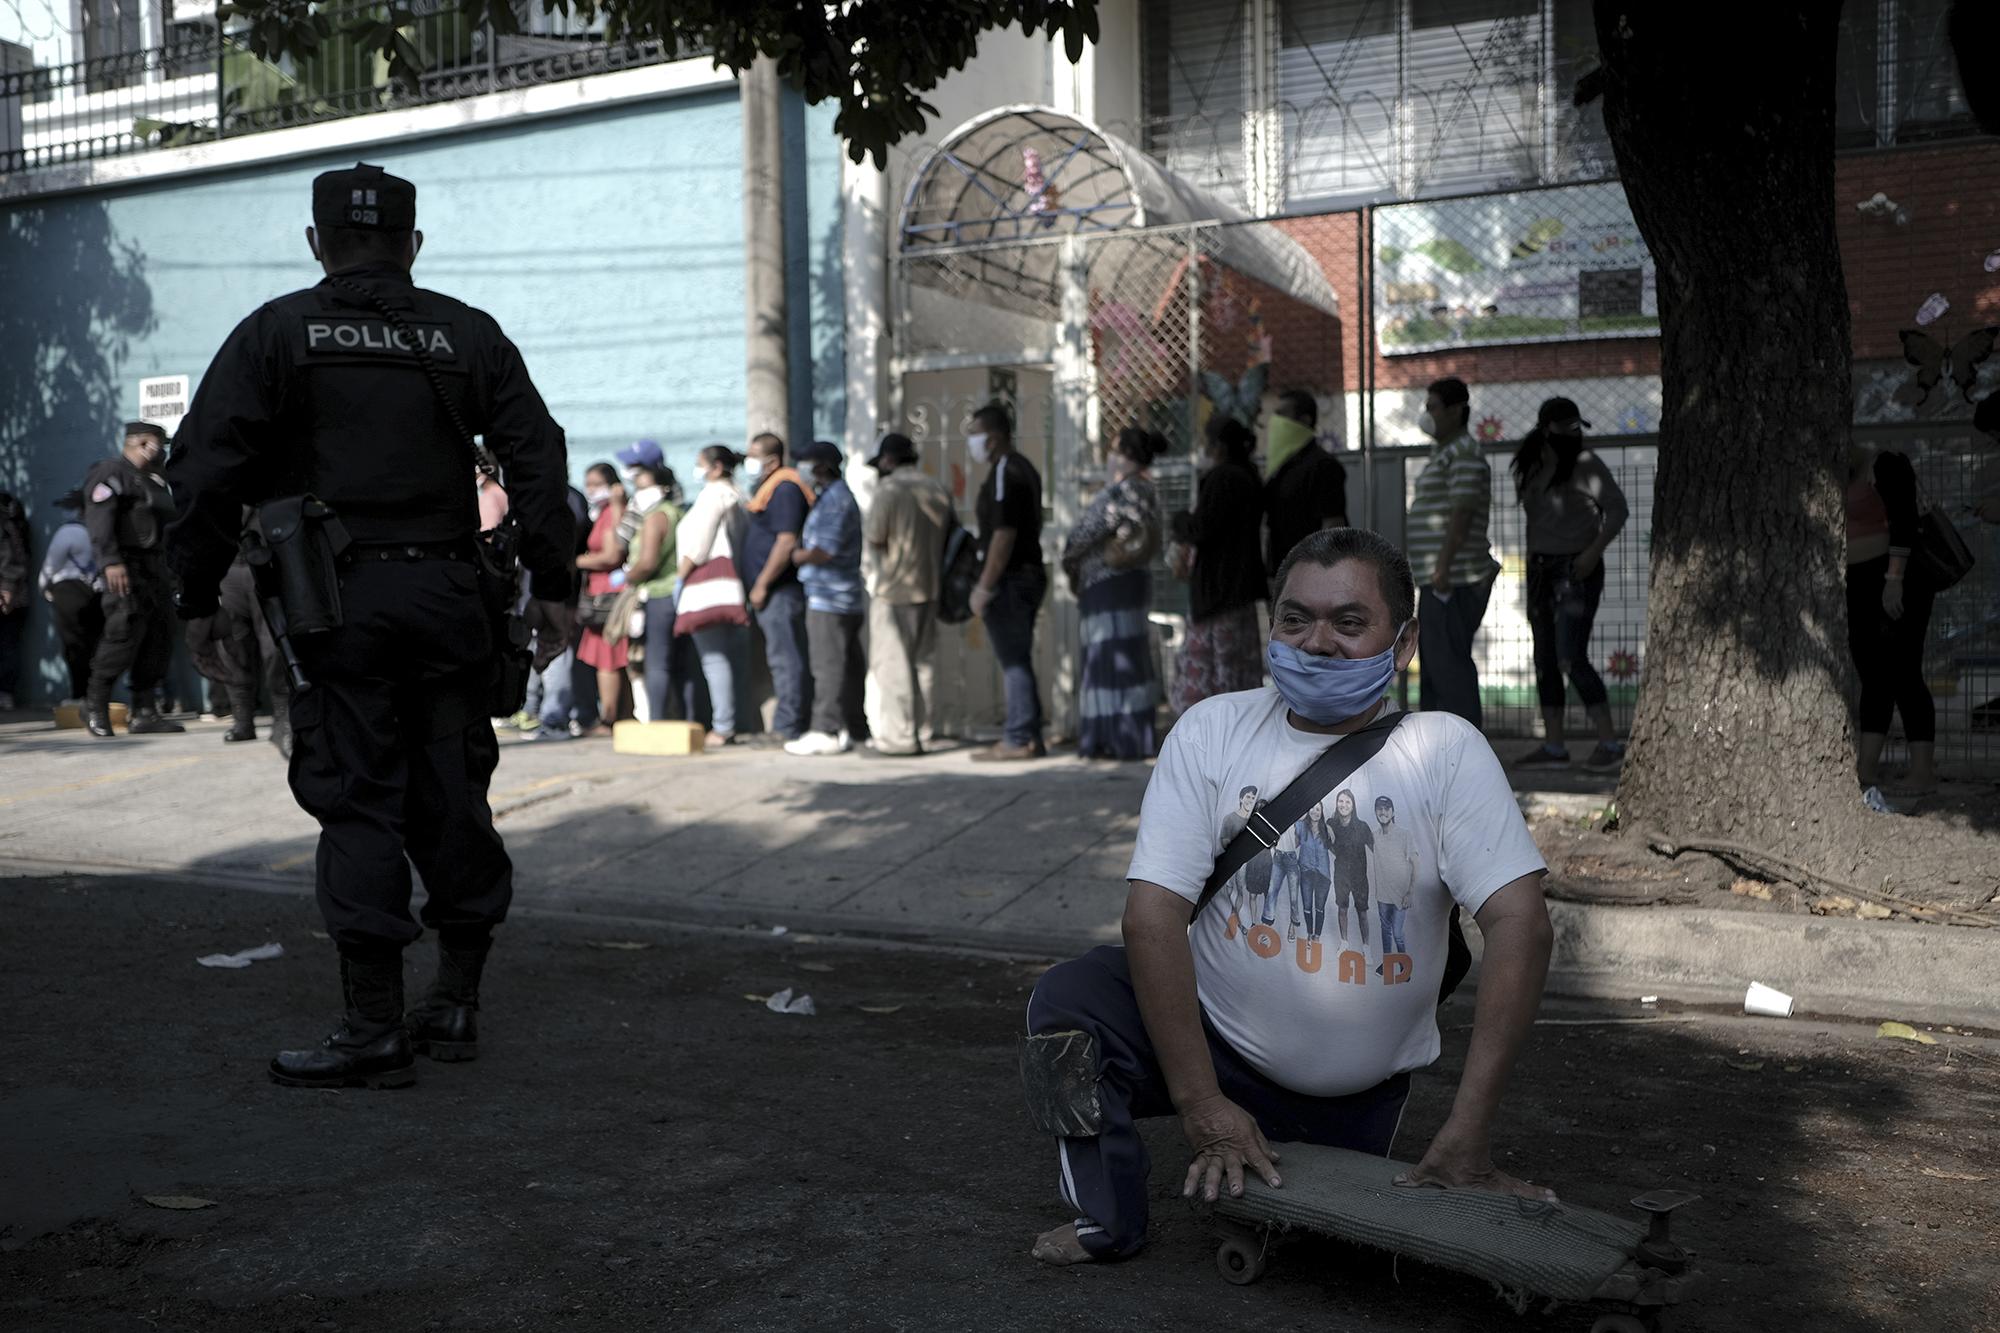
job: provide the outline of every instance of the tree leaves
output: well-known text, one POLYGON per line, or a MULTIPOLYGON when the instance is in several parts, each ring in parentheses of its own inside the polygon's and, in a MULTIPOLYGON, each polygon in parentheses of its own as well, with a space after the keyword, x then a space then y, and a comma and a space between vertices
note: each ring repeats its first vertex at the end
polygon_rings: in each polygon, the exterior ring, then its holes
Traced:
MULTIPOLYGON (((1060 37, 1072 62, 1100 35, 1095 0, 852 0, 826 5, 780 3, 776 0, 540 0, 544 11, 588 24, 602 18, 607 41, 633 44, 658 43, 669 58, 698 51, 710 54, 718 67, 741 71, 761 54, 774 59, 780 76, 811 104, 838 103, 834 124, 855 162, 869 156, 885 166, 889 145, 923 130, 938 111, 923 96, 972 58, 985 31, 1015 27, 1030 36, 1060 37)), ((311 0, 230 0, 223 13, 249 23, 235 38, 263 59, 306 58, 334 31, 333 18, 358 13, 340 32, 386 59, 392 80, 410 83, 425 71, 425 59, 408 32, 418 19, 403 5, 359 10, 324 7, 311 0)), ((509 0, 455 0, 456 11, 472 24, 489 24, 501 35, 519 32, 519 19, 509 0)))

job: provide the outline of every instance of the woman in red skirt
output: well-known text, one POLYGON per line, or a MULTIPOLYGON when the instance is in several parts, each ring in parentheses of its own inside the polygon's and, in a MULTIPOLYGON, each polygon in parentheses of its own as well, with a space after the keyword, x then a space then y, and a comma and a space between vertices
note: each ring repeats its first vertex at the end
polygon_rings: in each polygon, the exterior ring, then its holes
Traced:
MULTIPOLYGON (((625 546, 617 540, 617 531, 626 506, 625 490, 614 467, 601 462, 586 470, 586 489, 606 491, 609 497, 593 522, 585 553, 576 557, 576 568, 587 573, 584 595, 588 598, 618 591, 624 579, 625 546)), ((629 651, 623 639, 615 645, 608 643, 600 629, 584 628, 577 651, 577 659, 596 670, 599 692, 599 721, 588 735, 608 736, 622 711, 629 651)))

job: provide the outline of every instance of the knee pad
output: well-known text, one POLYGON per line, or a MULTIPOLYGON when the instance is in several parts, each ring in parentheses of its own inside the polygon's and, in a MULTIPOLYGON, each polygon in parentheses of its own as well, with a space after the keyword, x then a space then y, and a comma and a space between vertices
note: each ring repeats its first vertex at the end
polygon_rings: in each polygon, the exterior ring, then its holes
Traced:
POLYGON ((1042 1131, 1061 1137, 1090 1137, 1101 1132, 1102 1117, 1098 1091, 1098 1048, 1094 1036, 1079 1029, 1031 1035, 1023 1040, 1020 1057, 1020 1073, 1030 1119, 1042 1131))

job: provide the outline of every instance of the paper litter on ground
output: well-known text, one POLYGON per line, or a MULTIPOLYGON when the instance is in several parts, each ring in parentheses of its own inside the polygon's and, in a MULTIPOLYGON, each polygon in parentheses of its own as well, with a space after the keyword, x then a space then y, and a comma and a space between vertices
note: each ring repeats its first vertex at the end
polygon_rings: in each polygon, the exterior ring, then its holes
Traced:
POLYGON ((801 993, 795 999, 792 988, 787 987, 772 995, 765 1002, 766 1008, 776 1013, 797 1014, 811 1016, 816 1014, 816 1007, 810 995, 801 993))
POLYGON ((214 954, 199 957, 196 961, 201 966, 213 968, 236 969, 246 968, 254 962, 274 959, 284 954, 283 946, 275 941, 231 954, 214 954))

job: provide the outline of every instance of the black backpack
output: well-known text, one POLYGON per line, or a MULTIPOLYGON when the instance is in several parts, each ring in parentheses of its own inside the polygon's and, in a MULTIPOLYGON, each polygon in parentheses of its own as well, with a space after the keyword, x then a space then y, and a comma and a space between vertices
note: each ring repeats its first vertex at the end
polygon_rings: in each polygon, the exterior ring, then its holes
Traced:
POLYGON ((971 597, 982 570, 983 558, 973 534, 958 521, 955 512, 945 537, 941 565, 940 590, 937 605, 938 620, 950 624, 964 623, 972 619, 971 597))

